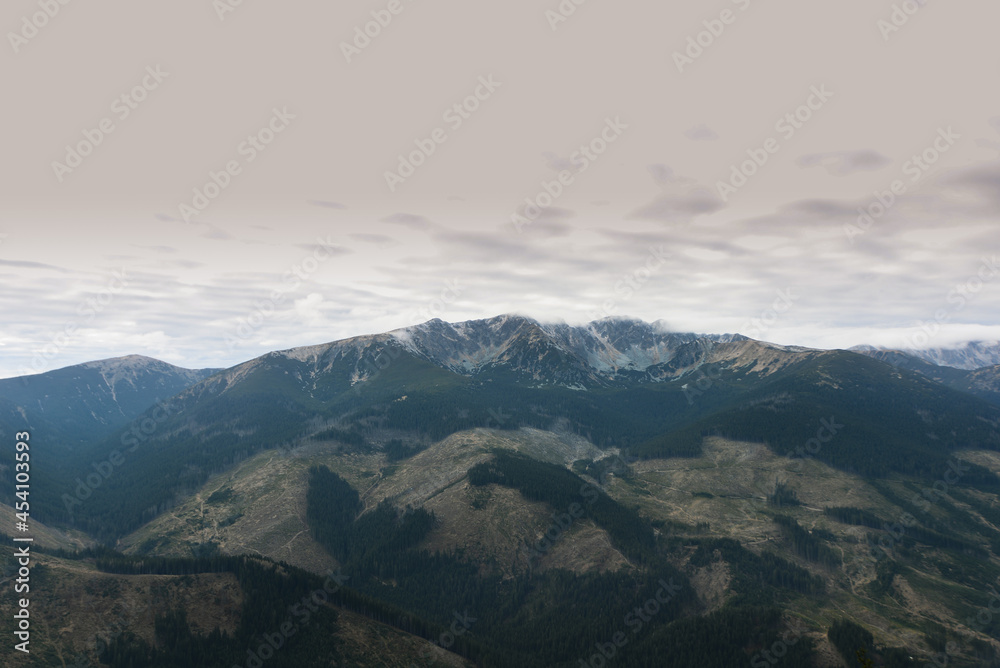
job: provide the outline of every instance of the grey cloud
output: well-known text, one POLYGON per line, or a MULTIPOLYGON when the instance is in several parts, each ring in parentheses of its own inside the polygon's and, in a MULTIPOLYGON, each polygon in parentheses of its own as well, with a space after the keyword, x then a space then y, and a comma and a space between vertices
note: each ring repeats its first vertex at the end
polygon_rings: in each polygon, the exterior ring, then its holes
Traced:
POLYGON ((435 241, 452 246, 457 250, 478 256, 493 257, 506 254, 512 255, 536 252, 536 250, 518 237, 512 234, 460 231, 448 229, 442 229, 434 234, 435 241))
POLYGON ((354 253, 350 248, 339 246, 329 246, 317 244, 295 244, 295 247, 303 250, 311 254, 317 254, 321 256, 324 251, 335 257, 354 253))
POLYGON ((673 169, 666 165, 662 164, 653 164, 646 167, 657 186, 661 186, 668 183, 674 179, 673 173, 673 169))
POLYGON ((429 230, 433 227, 433 223, 424 217, 419 215, 404 213, 396 213, 382 219, 383 222, 400 225, 414 230, 423 231, 429 230))
POLYGON ((349 235, 352 239, 368 243, 381 244, 386 244, 393 243, 394 240, 388 236, 379 234, 361 233, 354 233, 349 235))
POLYGON ((798 200, 783 207, 779 210, 794 215, 804 214, 821 219, 838 219, 846 217, 858 217, 857 206, 853 203, 833 200, 819 199, 798 200))
POLYGON ((573 229, 570 225, 552 220, 546 220, 541 216, 529 225, 522 228, 527 234, 541 236, 549 238, 558 237, 565 237, 569 236, 573 229))
POLYGON ((662 163, 647 165, 647 169, 657 186, 663 188, 669 186, 681 187, 685 186, 690 188, 697 184, 695 180, 691 178, 676 176, 672 168, 662 163))
POLYGON ((673 240, 677 237, 670 237, 660 232, 632 232, 625 230, 610 228, 596 228, 595 231, 603 236, 613 240, 622 241, 632 244, 648 244, 665 243, 673 240))
POLYGON ((561 236, 566 236, 572 228, 563 221, 576 215, 574 211, 558 207, 541 208, 538 215, 528 223, 520 226, 509 223, 500 228, 508 233, 513 229, 515 233, 520 233, 546 237, 561 236))
POLYGON ((479 273, 490 265, 509 263, 514 266, 529 266, 539 271, 546 270, 549 277, 569 268, 577 268, 587 272, 598 271, 608 260, 605 254, 598 254, 589 249, 578 249, 562 241, 547 243, 550 238, 559 238, 560 234, 550 234, 540 240, 533 241, 527 227, 524 235, 498 230, 491 232, 478 232, 443 230, 435 234, 433 238, 442 248, 437 257, 408 257, 399 262, 408 266, 433 266, 444 272, 447 266, 463 267, 463 272, 479 273))
POLYGON ((942 184, 954 189, 965 192, 969 192, 978 197, 979 201, 988 205, 991 211, 995 213, 1000 213, 1000 160, 959 171, 939 180, 942 184))
POLYGON ((232 240, 235 238, 231 234, 214 225, 207 225, 208 230, 200 236, 207 239, 218 240, 232 240))
POLYGON ((0 259, 0 266, 4 266, 18 268, 45 269, 62 273, 75 273, 67 269, 44 263, 31 261, 15 260, 6 260, 0 259))
POLYGON ((577 168, 568 157, 559 156, 551 152, 547 152, 542 154, 547 166, 555 172, 568 171, 574 172, 577 168))
POLYGON ((707 189, 701 189, 682 195, 661 195, 648 204, 629 214, 629 218, 653 220, 669 223, 689 222, 700 216, 710 214, 724 208, 722 201, 707 189))
POLYGON ((822 166, 832 175, 840 177, 849 175, 859 171, 874 171, 884 168, 892 162, 889 158, 875 151, 869 150, 858 150, 811 154, 802 156, 797 159, 797 165, 807 168, 818 166, 822 166))
POLYGON ((713 141, 719 138, 717 134, 710 128, 703 124, 685 131, 684 136, 695 141, 713 141))
POLYGON ((1000 154, 1000 142, 990 139, 985 139, 981 138, 976 140, 977 145, 984 148, 996 151, 1000 154))
POLYGON ((541 209, 540 215, 536 218, 536 222, 540 220, 548 220, 555 221, 567 218, 571 218, 576 215, 574 211, 568 209, 552 206, 541 209))

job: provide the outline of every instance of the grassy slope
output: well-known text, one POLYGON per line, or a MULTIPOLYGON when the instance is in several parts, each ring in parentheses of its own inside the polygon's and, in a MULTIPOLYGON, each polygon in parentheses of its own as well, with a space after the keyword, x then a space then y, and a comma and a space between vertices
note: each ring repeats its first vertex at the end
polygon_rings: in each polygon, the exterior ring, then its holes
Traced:
MULTIPOLYGON (((899 558, 908 568, 893 579, 887 595, 872 594, 876 562, 867 552, 865 534, 879 531, 841 523, 821 512, 827 506, 859 506, 891 521, 908 509, 893 502, 909 496, 903 476, 888 484, 889 499, 868 481, 812 459, 800 463, 777 455, 761 445, 709 437, 699 458, 638 461, 631 476, 611 476, 607 490, 624 505, 638 505, 644 515, 660 524, 662 532, 679 538, 736 537, 753 552, 774 551, 831 581, 828 598, 795 598, 788 607, 792 620, 814 628, 817 644, 823 646, 822 629, 843 615, 872 629, 878 642, 928 652, 923 635, 947 628, 956 638, 967 616, 985 602, 981 586, 946 575, 948 567, 964 568, 962 556, 924 546, 899 558), (844 562, 837 568, 822 567, 796 556, 772 518, 778 512, 794 517, 805 530, 830 532, 832 548, 844 562), (777 480, 787 481, 802 503, 799 507, 773 509, 764 502, 777 480)), ((212 480, 193 499, 125 539, 126 550, 149 549, 158 554, 184 554, 192 541, 216 540, 224 553, 259 552, 321 573, 333 563, 312 540, 302 518, 308 464, 316 462, 329 465, 358 489, 369 509, 386 497, 401 505, 424 506, 438 515, 439 525, 424 542, 426 548, 448 550, 463 548, 470 558, 498 557, 498 562, 516 567, 516 545, 548 528, 553 510, 544 504, 528 502, 513 490, 492 486, 470 489, 464 471, 486 458, 491 447, 507 447, 563 465, 600 456, 600 452, 580 439, 532 430, 508 432, 478 430, 456 434, 409 459, 389 465, 381 454, 343 454, 332 444, 314 444, 283 458, 265 452, 231 473, 212 480), (225 527, 218 524, 242 511, 243 515, 225 527), (165 536, 156 547, 145 541, 165 536)), ((578 572, 628 567, 627 561, 611 546, 606 533, 589 523, 581 523, 560 540, 538 567, 565 567, 578 572)), ((679 549, 675 562, 686 569, 706 609, 717 609, 729 597, 730 572, 722 562, 699 568, 685 566, 691 550, 679 549)), ((1000 471, 1000 455, 990 450, 963 454, 992 471, 1000 471)), ((928 522, 952 522, 947 506, 932 506, 928 522)), ((1000 561, 993 557, 982 563, 983 578, 1000 576, 1000 561)), ((955 502, 956 510, 978 518, 972 509, 955 502)), ((971 535, 970 540, 986 546, 982 536, 971 535)))

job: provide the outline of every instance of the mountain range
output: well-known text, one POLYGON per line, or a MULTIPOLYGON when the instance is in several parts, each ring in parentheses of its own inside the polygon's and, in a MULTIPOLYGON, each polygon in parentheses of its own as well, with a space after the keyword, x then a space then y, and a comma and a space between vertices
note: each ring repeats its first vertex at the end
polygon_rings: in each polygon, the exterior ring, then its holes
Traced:
MULTIPOLYGON (((9 441, 14 431, 32 432, 32 513, 50 605, 86 598, 65 616, 39 612, 53 632, 38 663, 76 652, 107 665, 176 665, 184 648, 219 658, 213 665, 249 665, 246 650, 285 618, 276 603, 322 585, 321 578, 340 569, 351 578, 332 596, 322 628, 275 652, 271 665, 427 665, 429 655, 452 665, 507 666, 652 665, 855 666, 854 650, 865 647, 878 665, 1000 665, 1000 626, 975 620, 1000 572, 1000 355, 995 343, 924 352, 867 348, 828 351, 760 342, 743 336, 669 332, 663 324, 610 318, 575 327, 506 315, 462 324, 436 320, 389 332, 270 353, 227 369, 187 370, 135 355, 0 382, 0 436, 9 441), (152 578, 163 578, 152 611, 128 618, 127 633, 105 633, 86 610, 112 611, 118 598, 151 595, 152 578), (208 595, 216 602, 211 615, 200 614, 192 601, 208 595), (665 612, 641 614, 641 605, 660 596, 665 612)), ((1 499, 12 516, 14 457, 3 450, 1 499)))
POLYGON ((916 349, 910 348, 894 350, 888 348, 865 345, 857 346, 850 349, 867 354, 871 352, 895 352, 920 359, 931 364, 939 366, 952 367, 965 370, 973 370, 985 367, 1000 365, 1000 342, 969 341, 959 346, 947 348, 936 348, 916 349))

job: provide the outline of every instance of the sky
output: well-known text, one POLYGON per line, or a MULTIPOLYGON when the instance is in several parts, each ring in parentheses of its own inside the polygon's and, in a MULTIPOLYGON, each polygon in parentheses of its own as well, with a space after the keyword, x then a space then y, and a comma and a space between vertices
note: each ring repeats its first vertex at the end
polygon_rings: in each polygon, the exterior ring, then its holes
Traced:
POLYGON ((0 183, 0 378, 42 372, 90 360, 140 353, 186 367, 227 367, 267 352, 390 330, 437 318, 452 322, 510 313, 577 324, 608 316, 660 320, 676 331, 743 334, 779 343, 835 349, 864 343, 894 347, 943 347, 970 340, 1000 340, 1000 304, 997 221, 1000 216, 1000 47, 995 37, 1000 7, 994 0, 957 3, 875 0, 562 1, 376 0, 360 2, 221 0, 188 3, 7 1, 0 10, 2 107, 0 183))

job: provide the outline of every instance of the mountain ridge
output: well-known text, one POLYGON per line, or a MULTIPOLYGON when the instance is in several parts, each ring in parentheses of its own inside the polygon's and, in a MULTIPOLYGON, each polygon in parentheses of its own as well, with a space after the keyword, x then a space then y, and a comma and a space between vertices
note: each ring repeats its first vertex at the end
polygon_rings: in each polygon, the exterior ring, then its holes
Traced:
MULTIPOLYGON (((314 359, 334 348, 365 350, 394 341, 421 357, 461 374, 475 373, 490 365, 503 361, 512 339, 518 336, 548 338, 555 351, 575 356, 601 374, 646 370, 670 360, 680 346, 699 341, 726 343, 750 341, 775 349, 793 352, 820 352, 828 349, 774 343, 736 333, 717 334, 672 331, 663 319, 650 322, 626 316, 611 316, 579 325, 571 325, 561 321, 543 322, 524 315, 509 313, 487 318, 448 322, 439 318, 382 332, 357 335, 320 343, 274 350, 228 367, 186 369, 139 353, 85 362, 45 373, 50 374, 77 368, 127 376, 129 368, 145 367, 197 375, 199 381, 211 373, 238 368, 249 362, 272 355, 280 355, 301 361, 314 359), (445 351, 431 340, 435 337, 450 341, 457 350, 445 351)), ((906 349, 862 344, 842 349, 885 360, 893 354, 907 355, 931 365, 970 371, 1000 365, 1000 342, 970 341, 951 348, 906 349)), ((16 380, 23 385, 29 378, 47 375, 38 374, 0 379, 0 399, 4 399, 3 384, 16 380)))
POLYGON ((4 425, 12 429, 42 430, 37 435, 59 440, 70 446, 76 446, 110 432, 138 416, 155 401, 164 400, 216 373, 218 369, 188 369, 142 355, 128 355, 86 362, 38 374, 0 380, 0 404, 7 408, 4 425))
POLYGON ((849 350, 866 354, 877 352, 882 353, 897 353, 909 355, 936 366, 948 367, 970 371, 982 368, 1000 365, 1000 341, 969 341, 953 347, 911 348, 896 348, 863 344, 851 347, 849 350))
MULTIPOLYGON (((622 665, 649 665, 661 647, 672 647, 683 666, 725 631, 714 665, 742 665, 787 626, 805 630, 805 647, 850 656, 827 633, 845 616, 877 631, 882 666, 912 666, 901 654, 927 656, 955 633, 978 592, 999 575, 1000 409, 929 376, 934 370, 966 379, 972 373, 897 354, 881 356, 771 344, 740 336, 671 333, 660 324, 615 318, 580 327, 502 316, 453 324, 437 320, 385 333, 272 352, 203 378, 161 405, 151 406, 129 426, 60 462, 36 462, 49 473, 32 491, 32 516, 121 549, 119 577, 152 564, 197 571, 248 552, 319 574, 338 566, 350 575, 349 586, 374 602, 402 607, 424 620, 444 620, 465 609, 481 621, 473 632, 489 667, 573 666, 580 647, 591 646, 667 580, 680 584, 682 595, 620 659, 622 665), (959 472, 945 499, 922 503, 942 471, 959 472), (890 522, 910 511, 920 515, 900 536, 890 522), (944 614, 925 616, 932 606, 943 606, 944 614)), ((134 369, 156 367, 156 361, 138 356, 99 361, 76 371, 125 392, 134 369)), ((963 643, 964 667, 990 646, 963 643)), ((121 651, 147 651, 123 638, 121 651)), ((254 621, 249 608, 239 622, 254 621)))

